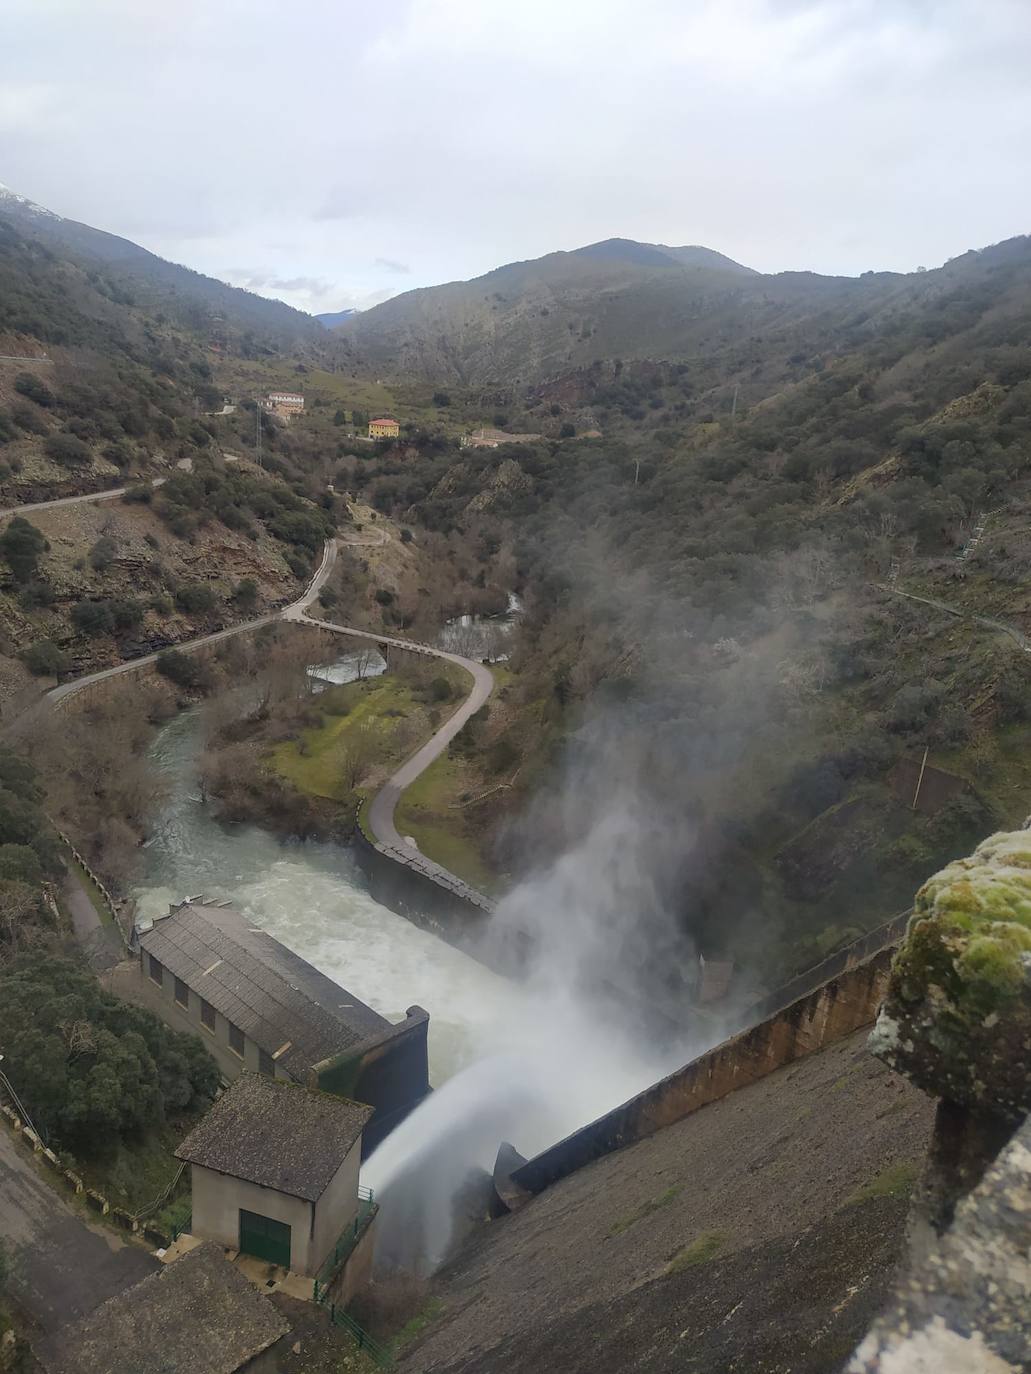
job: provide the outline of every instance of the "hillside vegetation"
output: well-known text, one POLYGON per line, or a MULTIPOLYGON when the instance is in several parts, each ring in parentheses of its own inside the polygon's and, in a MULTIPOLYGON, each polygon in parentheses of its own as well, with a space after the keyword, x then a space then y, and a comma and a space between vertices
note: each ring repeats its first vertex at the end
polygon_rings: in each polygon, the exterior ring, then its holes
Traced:
MULTIPOLYGON (((904 906, 919 880, 998 822, 1017 823, 1031 806, 1027 569, 1031 558, 1031 247, 1025 238, 966 254, 935 271, 834 280, 804 273, 763 276, 710 251, 610 241, 390 301, 331 330, 199 278, 21 204, 0 207, 0 333, 22 362, 0 364, 0 496, 10 502, 124 482, 127 502, 72 515, 49 513, 0 535, 9 576, 0 598, 9 643, 4 675, 74 671, 261 611, 295 592, 325 535, 345 520, 356 535, 321 603, 324 615, 431 639, 446 617, 503 610, 507 591, 522 591, 527 605, 496 700, 462 734, 403 816, 428 851, 502 885, 585 839, 600 810, 622 808, 622 832, 654 884, 656 911, 673 912, 682 960, 662 960, 664 977, 686 977, 690 952, 727 953, 766 976, 802 966, 904 906), (288 424, 255 412, 255 397, 272 385, 305 391, 305 413, 288 424), (398 414, 401 441, 369 443, 363 429, 373 411, 398 414), (541 437, 494 448, 459 445, 481 426, 541 437), (915 778, 928 750, 927 793, 914 806, 915 778), (389 534, 358 501, 393 519, 389 534)), ((641 928, 617 959, 664 943, 641 928)))
MULTIPOLYGON (((1031 508, 1031 248, 1019 239, 905 282, 905 298, 848 328, 810 319, 803 360, 784 360, 781 335, 750 340, 751 378, 737 398, 698 383, 714 362, 609 362, 521 392, 527 415, 548 395, 589 407, 604 437, 461 451, 413 428, 405 442, 347 469, 377 507, 439 531, 474 535, 485 555, 511 537, 528 608, 515 649, 503 765, 482 784, 518 778, 476 809, 500 867, 510 869, 530 838, 535 856, 573 844, 587 822, 561 790, 623 791, 665 838, 648 851, 653 875, 702 949, 795 968, 904 907, 916 882, 998 822, 1017 823, 1031 804, 1026 742, 1031 662, 1018 641, 998 627, 901 597, 905 591, 1030 630, 1025 585, 1031 549, 1025 533, 1031 508), (928 748, 930 763, 951 775, 915 810, 909 769, 928 748)), ((503 739, 488 722, 484 742, 493 750, 503 739)))

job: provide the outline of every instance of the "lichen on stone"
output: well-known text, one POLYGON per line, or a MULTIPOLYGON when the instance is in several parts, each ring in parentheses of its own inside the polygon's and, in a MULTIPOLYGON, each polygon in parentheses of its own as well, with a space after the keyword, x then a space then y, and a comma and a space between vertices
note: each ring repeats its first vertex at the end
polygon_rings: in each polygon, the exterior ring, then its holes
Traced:
POLYGON ((918 892, 905 938, 894 961, 887 998, 871 1041, 871 1050, 934 1095, 1015 1118, 1031 1110, 1031 1073, 1027 1070, 1031 1048, 1031 833, 1023 831, 992 835, 971 856, 954 862, 928 880, 918 892))

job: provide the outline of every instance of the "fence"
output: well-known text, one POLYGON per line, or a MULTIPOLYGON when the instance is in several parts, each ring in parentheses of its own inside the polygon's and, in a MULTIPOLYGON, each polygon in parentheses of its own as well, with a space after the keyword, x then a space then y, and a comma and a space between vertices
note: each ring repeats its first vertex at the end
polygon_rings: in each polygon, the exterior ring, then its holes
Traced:
POLYGON ((377 1342, 344 1310, 330 1303, 328 1309, 330 1317, 334 1324, 350 1332, 359 1348, 365 1351, 374 1362, 382 1368, 390 1368, 393 1362, 391 1352, 377 1342))
POLYGON ((314 1280, 313 1300, 326 1309, 333 1323, 349 1331, 360 1349, 364 1350, 377 1365, 387 1369, 392 1363, 392 1356, 386 1348, 378 1344, 343 1308, 328 1300, 329 1291, 340 1269, 360 1241, 378 1210, 373 1191, 359 1184, 358 1191, 358 1211, 353 1221, 342 1234, 314 1280))

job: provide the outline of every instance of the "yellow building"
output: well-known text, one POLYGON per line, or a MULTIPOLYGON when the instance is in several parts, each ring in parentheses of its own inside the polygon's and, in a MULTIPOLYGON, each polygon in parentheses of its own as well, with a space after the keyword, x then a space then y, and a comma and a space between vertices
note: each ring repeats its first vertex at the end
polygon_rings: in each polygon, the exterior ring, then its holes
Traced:
POLYGON ((382 417, 369 420, 368 435, 369 439, 394 438, 399 437, 399 421, 389 417, 382 417))

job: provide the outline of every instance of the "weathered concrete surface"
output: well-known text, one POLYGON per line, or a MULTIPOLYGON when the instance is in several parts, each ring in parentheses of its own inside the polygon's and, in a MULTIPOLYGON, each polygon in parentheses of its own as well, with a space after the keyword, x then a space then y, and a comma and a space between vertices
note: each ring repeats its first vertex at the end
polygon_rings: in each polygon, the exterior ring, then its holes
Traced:
POLYGON ((888 982, 891 954, 888 948, 857 967, 851 968, 765 1021, 723 1043, 530 1160, 511 1174, 515 1186, 535 1194, 600 1156, 630 1144, 770 1074, 785 1065, 809 1055, 874 1022, 888 982))
POLYGON ((0 1126, 0 1233, 13 1259, 12 1297, 46 1335, 80 1317, 161 1266, 145 1249, 127 1243, 107 1227, 86 1224, 36 1171, 28 1152, 17 1144, 6 1127, 0 1126))
POLYGON ((900 1185, 900 1165, 918 1172, 930 1135, 934 1104, 867 1054, 862 1031, 779 1071, 553 1183, 518 1212, 485 1225, 435 1281, 445 1311, 399 1362, 404 1374, 508 1374, 624 1370, 823 1374, 839 1370, 886 1296, 905 1239, 905 1197, 876 1196, 900 1185), (716 1253, 707 1261, 668 1269, 684 1248, 708 1238, 716 1253), (866 1203, 853 1195, 871 1183, 874 1196, 866 1203))
POLYGON ((1031 1122, 1026 1122, 973 1192, 959 1204, 954 1224, 925 1263, 904 1279, 891 1310, 874 1325, 848 1366, 850 1374, 1006 1374, 1031 1370, 1031 1122))

